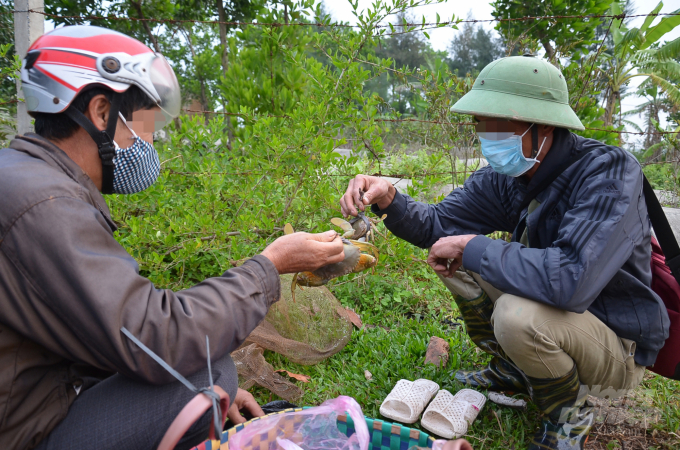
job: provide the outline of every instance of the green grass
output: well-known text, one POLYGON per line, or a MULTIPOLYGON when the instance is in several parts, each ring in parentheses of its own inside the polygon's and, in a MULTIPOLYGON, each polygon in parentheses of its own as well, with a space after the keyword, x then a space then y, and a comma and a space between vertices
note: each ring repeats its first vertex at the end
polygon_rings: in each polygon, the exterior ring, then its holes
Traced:
MULTIPOLYGON (((489 357, 477 349, 467 336, 456 309, 452 307, 447 291, 434 284, 431 276, 419 282, 430 284, 430 291, 426 290, 401 303, 390 302, 390 307, 376 306, 373 294, 389 295, 409 285, 419 287, 418 270, 406 277, 401 276, 379 281, 368 276, 355 283, 346 283, 333 289, 344 305, 354 307, 359 312, 364 323, 364 329, 354 331, 350 341, 343 351, 314 366, 302 366, 291 363, 283 356, 270 352, 265 353, 267 360, 276 368, 311 376, 310 384, 296 383, 306 391, 299 405, 317 405, 326 400, 342 394, 356 398, 366 416, 380 418, 379 406, 399 379, 428 378, 453 393, 464 387, 452 379, 456 369, 471 369, 483 367, 488 361, 489 357), (451 348, 449 362, 443 370, 423 363, 430 336, 437 336, 447 340, 451 348), (373 375, 371 380, 365 379, 365 369, 373 375)), ((488 401, 466 436, 476 450, 487 449, 525 448, 531 436, 541 421, 539 412, 531 402, 526 412, 502 408, 488 401)), ((647 380, 640 386, 651 405, 660 411, 660 421, 653 427, 666 433, 677 431, 680 424, 680 383, 656 376, 647 380)), ((270 392, 256 387, 253 392, 261 403, 276 399, 270 392)), ((418 422, 413 427, 420 428, 418 422)))
MULTIPOLYGON (((650 398, 651 407, 657 408, 660 412, 660 422, 655 428, 668 432, 673 432, 680 435, 680 382, 669 380, 660 376, 656 375, 651 378, 644 381, 638 389, 642 389, 645 394, 650 398)), ((677 448, 680 448, 680 439, 678 439, 677 448)))
MULTIPOLYGON (((409 379, 426 378, 437 382, 441 387, 454 393, 463 386, 453 380, 452 374, 459 368, 470 369, 486 364, 488 357, 478 352, 465 333, 463 326, 449 324, 450 316, 443 314, 421 314, 422 319, 409 319, 397 314, 363 314, 364 329, 354 331, 352 338, 344 350, 325 361, 313 366, 303 366, 290 363, 285 357, 271 352, 266 353, 267 360, 277 369, 284 368, 292 372, 310 375, 311 381, 307 384, 298 383, 305 391, 305 395, 298 403, 302 405, 315 405, 339 395, 347 395, 356 399, 362 407, 364 414, 371 417, 380 418, 379 406, 399 379, 409 379), (445 368, 441 369, 423 363, 430 336, 438 336, 447 340, 452 349, 449 362, 445 368), (365 369, 372 373, 372 380, 367 380, 364 373, 365 369)), ((504 409, 488 402, 471 428, 467 437, 478 449, 506 448, 514 443, 520 446, 530 436, 538 422, 538 413, 532 406, 527 413, 504 409)), ((260 402, 266 402, 276 398, 263 388, 253 390, 260 402)), ((417 422, 413 427, 420 428, 417 422)))

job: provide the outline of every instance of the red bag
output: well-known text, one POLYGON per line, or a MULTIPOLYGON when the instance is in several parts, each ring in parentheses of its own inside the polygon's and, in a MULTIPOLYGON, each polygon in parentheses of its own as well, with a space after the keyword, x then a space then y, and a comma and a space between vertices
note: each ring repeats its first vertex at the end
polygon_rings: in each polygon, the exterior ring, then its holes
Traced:
POLYGON ((670 334, 663 347, 658 354, 655 364, 647 368, 648 369, 667 378, 680 380, 680 286, 673 275, 670 268, 666 264, 666 259, 662 250, 656 239, 652 236, 652 257, 651 261, 652 277, 651 287, 662 299, 667 309, 670 320, 670 334))

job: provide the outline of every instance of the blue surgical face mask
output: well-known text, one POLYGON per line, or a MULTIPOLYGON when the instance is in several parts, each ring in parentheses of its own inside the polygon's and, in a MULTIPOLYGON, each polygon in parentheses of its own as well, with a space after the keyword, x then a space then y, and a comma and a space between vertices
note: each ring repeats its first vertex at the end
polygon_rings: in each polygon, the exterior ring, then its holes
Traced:
POLYGON ((140 192, 146 189, 156 181, 160 172, 160 163, 158 154, 153 145, 142 139, 128 126, 124 117, 120 114, 121 119, 125 125, 132 132, 134 141, 131 146, 124 148, 119 147, 117 143, 114 142, 116 153, 114 160, 113 192, 119 194, 130 194, 140 192))
POLYGON ((543 141, 535 158, 526 158, 522 151, 522 137, 535 125, 533 124, 521 135, 512 135, 504 139, 496 140, 486 139, 478 135, 481 145, 482 153, 494 170, 499 173, 513 177, 519 177, 531 169, 535 164, 541 162, 536 159, 540 154, 546 139, 544 136, 543 141))

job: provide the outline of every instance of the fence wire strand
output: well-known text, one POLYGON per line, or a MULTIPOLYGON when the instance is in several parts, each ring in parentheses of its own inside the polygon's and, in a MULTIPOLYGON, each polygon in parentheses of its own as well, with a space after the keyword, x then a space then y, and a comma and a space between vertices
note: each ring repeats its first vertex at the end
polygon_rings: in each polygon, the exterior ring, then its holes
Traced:
MULTIPOLYGON (((424 123, 454 126, 475 126, 476 122, 457 122, 415 119, 410 118, 402 119, 376 118, 374 119, 361 119, 364 121, 368 121, 372 120, 376 122, 405 123, 424 123)), ((619 134, 642 135, 674 135, 680 133, 677 131, 645 132, 641 132, 621 130, 614 130, 603 128, 589 127, 585 127, 585 130, 592 131, 600 131, 619 134)), ((248 117, 244 114, 219 111, 208 111, 185 109, 184 112, 195 114, 205 114, 246 117, 248 117)), ((268 114, 261 117, 274 118, 290 118, 290 116, 284 115, 278 115, 268 114)))
MULTIPOLYGON (((12 10, 1 12, 0 15, 12 13, 33 13, 56 19, 74 19, 83 21, 102 20, 112 20, 177 24, 191 23, 228 25, 233 26, 257 26, 272 27, 301 26, 355 28, 362 26, 345 23, 315 22, 289 22, 285 23, 271 22, 251 22, 185 19, 167 19, 128 17, 123 17, 114 15, 102 16, 89 15, 81 16, 55 14, 33 9, 27 10, 12 10)), ((599 55, 603 47, 614 20, 622 20, 626 18, 679 16, 680 12, 669 13, 625 14, 614 15, 610 14, 588 15, 560 15, 528 16, 513 18, 471 19, 460 19, 442 22, 402 23, 397 26, 406 28, 408 32, 421 30, 426 27, 443 27, 465 23, 516 22, 542 20, 593 19, 611 19, 605 35, 599 44, 595 58, 599 55)), ((452 126, 470 126, 475 124, 470 122, 454 122, 407 118, 405 119, 376 118, 371 120, 378 122, 405 123, 403 122, 434 124, 452 126)), ((600 131, 609 133, 635 135, 677 135, 678 131, 669 131, 643 132, 586 127, 587 131, 600 131)), ((245 114, 220 111, 207 111, 184 109, 185 112, 195 114, 211 114, 246 118, 245 114)), ((584 91, 591 78, 593 66, 580 93, 576 103, 580 100, 584 91)), ((389 28, 391 24, 377 24, 373 28, 379 29, 389 28)), ((263 117, 284 118, 290 118, 286 115, 280 115, 268 114, 263 117)), ((2 105, 18 102, 14 100, 8 102, 0 103, 2 105)), ((270 63, 273 58, 270 54, 270 63)), ((372 119, 362 119, 367 121, 372 119)))
MULTIPOLYGON (((302 22, 290 22, 286 23, 272 22, 248 22, 190 19, 168 19, 125 17, 115 15, 101 16, 88 15, 86 16, 53 14, 38 10, 29 9, 27 10, 17 10, 5 11, 0 14, 17 13, 31 13, 40 14, 48 17, 62 19, 99 20, 125 20, 129 21, 180 24, 186 23, 217 24, 235 26, 263 26, 270 27, 303 26, 349 28, 359 28, 363 26, 344 23, 302 22)), ((541 20, 591 19, 621 19, 624 15, 602 14, 598 15, 561 15, 527 16, 512 18, 472 19, 459 19, 450 21, 438 22, 411 23, 407 22, 398 24, 401 27, 412 27, 416 31, 423 27, 442 27, 464 23, 514 22, 541 20)), ((644 17, 679 16, 680 12, 656 13, 625 15, 627 18, 644 17)), ((372 27, 377 29, 384 28, 390 28, 390 24, 379 24, 372 27)))

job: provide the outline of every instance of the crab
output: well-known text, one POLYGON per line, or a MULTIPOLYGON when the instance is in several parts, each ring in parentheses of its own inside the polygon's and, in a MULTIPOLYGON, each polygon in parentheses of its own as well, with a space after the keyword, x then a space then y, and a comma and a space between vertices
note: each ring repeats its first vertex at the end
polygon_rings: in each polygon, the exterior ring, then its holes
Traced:
POLYGON ((374 237, 376 233, 375 231, 376 224, 385 219, 386 215, 384 215, 378 219, 369 219, 363 212, 359 211, 356 217, 348 221, 341 218, 332 218, 331 223, 339 227, 344 231, 343 238, 357 240, 371 241, 374 237))
MULTIPOLYGON (((375 229, 377 224, 381 221, 385 219, 386 215, 384 215, 379 219, 370 219, 361 211, 359 211, 356 217, 348 221, 341 218, 332 218, 331 223, 341 228, 344 232, 343 237, 347 239, 358 240, 363 240, 367 242, 371 241, 376 234, 375 229)), ((359 191, 361 200, 363 200, 364 192, 360 189, 359 191)))
MULTIPOLYGON (((379 255, 378 249, 372 244, 365 242, 361 242, 341 237, 344 247, 344 257, 343 261, 331 264, 312 271, 296 273, 293 277, 291 285, 291 292, 293 301, 295 301, 295 292, 296 286, 307 287, 316 287, 324 285, 332 279, 352 273, 357 273, 376 266, 378 261, 379 255)), ((284 234, 292 234, 294 231, 293 227, 288 223, 284 227, 284 234)))
POLYGON ((358 240, 365 237, 369 241, 372 224, 370 220, 363 212, 359 211, 357 217, 354 218, 348 221, 340 218, 332 218, 331 223, 339 227, 344 231, 343 238, 355 240, 358 240))

